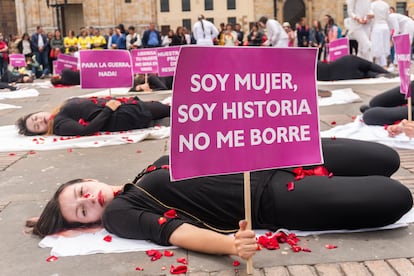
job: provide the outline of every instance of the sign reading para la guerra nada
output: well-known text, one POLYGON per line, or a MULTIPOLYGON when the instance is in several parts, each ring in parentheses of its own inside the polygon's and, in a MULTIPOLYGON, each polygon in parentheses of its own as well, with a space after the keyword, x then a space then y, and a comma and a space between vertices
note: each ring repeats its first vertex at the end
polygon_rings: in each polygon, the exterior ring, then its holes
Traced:
POLYGON ((130 52, 126 50, 82 50, 79 52, 80 56, 80 65, 81 87, 84 88, 110 88, 133 87, 133 77, 130 52))
POLYGON ((176 180, 209 175, 224 174, 301 165, 319 164, 323 162, 320 144, 316 81, 316 49, 282 48, 259 47, 255 48, 221 47, 183 47, 179 56, 175 75, 172 104, 170 162, 172 179, 176 180))

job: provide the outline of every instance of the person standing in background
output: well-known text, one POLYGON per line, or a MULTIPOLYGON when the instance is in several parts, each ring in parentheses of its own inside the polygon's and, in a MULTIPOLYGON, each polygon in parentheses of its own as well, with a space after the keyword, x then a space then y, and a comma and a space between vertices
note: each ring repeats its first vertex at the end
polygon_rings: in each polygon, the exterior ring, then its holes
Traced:
POLYGON ((284 47, 282 48, 288 47, 288 35, 279 22, 273 19, 268 19, 267 17, 263 16, 259 19, 258 25, 259 24, 261 28, 266 28, 267 32, 267 40, 262 44, 265 46, 280 47, 284 47))
POLYGON ((217 29, 214 25, 214 24, 209 21, 205 20, 204 16, 200 15, 197 22, 193 25, 193 31, 194 39, 196 40, 196 44, 201 45, 207 45, 211 46, 214 44, 213 41, 219 35, 219 31, 217 29))
POLYGON ((371 26, 370 22, 373 16, 371 10, 371 5, 370 0, 347 0, 347 6, 348 16, 352 19, 349 23, 349 33, 358 43, 358 56, 370 61, 372 61, 371 42, 369 36, 370 28, 371 26))
POLYGON ((373 58, 375 63, 383 67, 387 67, 387 58, 390 54, 390 35, 391 33, 387 22, 389 14, 389 5, 385 2, 381 0, 374 0, 371 5, 371 9, 373 13, 373 25, 371 33, 372 53, 373 58))
POLYGON ((48 40, 46 36, 43 32, 43 27, 39 25, 36 29, 37 29, 36 33, 33 34, 31 38, 32 47, 34 51, 34 54, 36 57, 37 62, 41 65, 43 69, 42 74, 40 77, 42 79, 46 77, 49 73, 49 65, 48 58, 49 60, 48 52, 47 50, 49 45, 48 40))

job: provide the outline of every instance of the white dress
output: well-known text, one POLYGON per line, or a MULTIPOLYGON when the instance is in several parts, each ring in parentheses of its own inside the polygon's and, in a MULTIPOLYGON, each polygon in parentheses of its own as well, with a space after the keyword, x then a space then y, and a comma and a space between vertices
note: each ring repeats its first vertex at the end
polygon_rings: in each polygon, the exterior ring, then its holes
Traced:
POLYGON ((372 45, 371 52, 372 50, 372 55, 375 59, 375 63, 381 66, 385 66, 387 63, 386 59, 390 52, 390 42, 391 34, 388 25, 387 21, 389 13, 389 5, 385 2, 381 0, 377 0, 371 3, 371 9, 374 15, 373 26, 371 34, 371 41, 372 45))
POLYGON ((206 20, 202 19, 203 20, 198 20, 193 26, 193 35, 198 45, 213 45, 213 39, 217 37, 219 33, 216 27, 210 22, 206 20))

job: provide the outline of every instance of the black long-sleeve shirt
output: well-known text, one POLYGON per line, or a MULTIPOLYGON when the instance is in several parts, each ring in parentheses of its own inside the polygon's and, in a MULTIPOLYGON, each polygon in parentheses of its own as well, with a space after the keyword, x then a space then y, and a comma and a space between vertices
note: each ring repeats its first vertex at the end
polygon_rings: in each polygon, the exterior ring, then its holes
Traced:
POLYGON ((114 111, 104 105, 112 98, 107 98, 73 98, 68 100, 54 118, 53 131, 54 134, 63 136, 74 135, 79 135, 81 136, 93 134, 100 131, 121 131, 144 128, 149 126, 152 121, 152 115, 138 98, 131 98, 125 99, 119 107, 114 111))
MULTIPOLYGON (((238 228, 238 222, 244 218, 244 195, 243 174, 238 174, 203 177, 171 182, 168 169, 157 169, 143 176, 136 186, 128 183, 123 190, 110 204, 106 209, 103 218, 104 227, 110 232, 125 238, 150 240, 159 244, 168 245, 171 234, 183 223, 188 223, 219 232, 225 233, 236 232, 238 228), (173 208, 179 217, 173 219, 167 218, 166 222, 160 225, 158 220, 164 213, 173 208)), ((254 228, 267 228, 260 221, 260 199, 274 171, 251 172, 252 224, 254 228)), ((153 164, 158 167, 168 163, 168 156, 163 156, 153 164)))

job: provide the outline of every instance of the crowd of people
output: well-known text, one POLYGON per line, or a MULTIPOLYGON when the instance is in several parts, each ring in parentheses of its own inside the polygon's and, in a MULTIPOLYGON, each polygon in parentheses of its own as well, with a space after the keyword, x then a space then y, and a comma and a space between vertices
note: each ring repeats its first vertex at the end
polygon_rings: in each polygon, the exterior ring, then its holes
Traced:
POLYGON ((34 77, 43 78, 53 73, 53 62, 60 53, 72 54, 85 49, 133 49, 193 44, 206 45, 239 46, 307 47, 313 47, 318 48, 318 61, 329 61, 329 44, 338 38, 349 37, 351 53, 377 64, 392 71, 396 65, 392 40, 392 34, 408 33, 412 42, 414 35, 414 20, 405 15, 396 13, 395 9, 382 0, 347 0, 348 16, 340 27, 331 15, 327 14, 320 20, 313 20, 310 25, 305 17, 301 18, 295 25, 285 21, 281 24, 276 20, 261 16, 257 23, 251 24, 250 31, 245 33, 242 28, 241 24, 221 23, 219 29, 212 23, 200 15, 191 30, 179 25, 175 30, 171 29, 164 35, 157 29, 155 23, 151 22, 143 32, 138 32, 134 26, 126 27, 122 24, 103 30, 99 28, 89 27, 81 28, 77 34, 74 30, 69 30, 66 35, 59 30, 45 33, 43 26, 38 26, 35 33, 31 35, 26 33, 20 36, 11 36, 6 40, 0 32, 0 76, 6 71, 8 66, 8 54, 17 53, 24 54, 27 60, 28 67, 34 77))
MULTIPOLYGON (((257 242, 254 232, 246 229, 246 221, 240 220, 243 216, 243 174, 209 176, 170 182, 168 157, 163 156, 140 173, 134 181, 122 187, 108 185, 97 180, 78 178, 63 184, 48 203, 39 218, 32 221, 33 232, 41 237, 75 228, 102 226, 112 233, 125 238, 150 240, 162 245, 173 245, 205 253, 232 254, 248 259, 257 252, 257 242), (159 219, 167 212, 174 215, 159 219)), ((40 65, 39 77, 43 78, 52 72, 50 65, 59 53, 71 54, 87 49, 126 49, 149 48, 188 44, 233 46, 318 47, 318 80, 333 80, 374 77, 388 73, 388 59, 392 59, 392 34, 409 32, 412 40, 411 26, 412 19, 402 15, 392 15, 391 10, 383 0, 348 0, 348 16, 344 32, 331 15, 324 15, 324 25, 315 19, 309 27, 305 17, 292 27, 288 22, 280 23, 263 15, 252 27, 250 32, 245 34, 239 24, 220 24, 219 28, 200 15, 191 30, 180 26, 162 36, 153 23, 140 35, 132 25, 126 29, 121 23, 103 35, 95 28, 83 28, 77 36, 72 29, 65 38, 59 30, 45 35, 40 25, 34 35, 24 34, 20 40, 5 43, 0 33, 0 52, 5 57, 15 50, 40 65), (351 48, 358 44, 356 54, 325 64, 330 42, 347 35, 351 40, 351 48)), ((299 178, 298 168, 273 169, 255 172, 251 175, 252 197, 254 204, 252 212, 253 228, 311 230, 330 230, 381 227, 395 222, 412 208, 413 200, 409 189, 390 177, 398 170, 400 162, 398 153, 393 149, 377 143, 347 139, 322 139, 323 164, 299 169, 313 172, 305 177, 299 178), (293 193, 285 185, 294 181, 301 181, 293 193)), ((39 112, 28 114, 18 120, 19 133, 25 135, 90 135, 98 131, 117 131, 149 127, 154 121, 170 116, 170 106, 155 102, 144 102, 137 98, 121 100, 95 98, 91 99, 71 98, 51 112, 39 112)), ((394 89, 375 97, 363 110, 365 119, 373 124, 382 124, 389 112, 383 112, 382 107, 392 107, 395 117, 387 117, 392 122, 407 113, 406 108, 398 108, 406 100, 394 89)), ((137 91, 171 86, 171 79, 146 79, 137 75, 133 89, 137 91)), ((388 130, 391 136, 404 132, 410 136, 414 135, 413 124, 404 120, 388 130)), ((68 80, 79 83, 79 73, 69 72, 54 80, 64 85, 68 80)), ((4 57, 1 66, 8 63, 4 57)))

